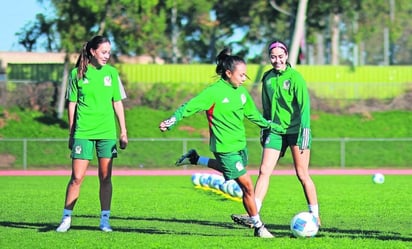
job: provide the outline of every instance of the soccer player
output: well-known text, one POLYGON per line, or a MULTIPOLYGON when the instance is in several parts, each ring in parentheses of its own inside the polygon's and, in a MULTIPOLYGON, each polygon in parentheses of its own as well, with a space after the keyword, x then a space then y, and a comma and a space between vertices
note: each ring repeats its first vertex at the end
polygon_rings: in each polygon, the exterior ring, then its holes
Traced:
POLYGON ((112 196, 112 184, 111 180, 113 159, 117 157, 117 139, 116 116, 119 125, 120 133, 120 148, 125 149, 128 142, 124 111, 122 99, 127 98, 116 69, 107 64, 110 57, 111 45, 110 41, 102 36, 95 36, 83 46, 75 67, 69 75, 69 83, 67 91, 69 132, 69 147, 71 151, 72 165, 72 174, 66 190, 66 194, 62 220, 56 231, 65 232, 70 228, 72 211, 78 199, 81 185, 85 177, 87 168, 95 150, 98 158, 98 173, 100 185, 99 195, 101 212, 100 229, 105 232, 112 232, 109 222, 110 211, 112 196))
MULTIPOLYGON (((282 41, 273 41, 268 48, 269 57, 273 68, 263 74, 262 83, 262 96, 263 116, 274 123, 278 124, 282 127, 277 132, 269 129, 262 129, 261 137, 261 141, 263 148, 263 154, 258 177, 255 187, 255 203, 259 212, 268 189, 271 175, 279 159, 284 156, 285 151, 289 147, 292 153, 295 171, 298 178, 303 188, 309 211, 317 218, 319 226, 321 224, 318 205, 317 195, 315 185, 310 176, 308 171, 310 154, 311 140, 310 117, 310 100, 308 90, 305 81, 299 72, 292 68, 287 61, 288 57, 288 48, 282 41)), ((208 161, 208 165, 204 163, 208 160, 198 155, 195 150, 191 150, 176 161, 176 165, 189 164, 198 164, 213 167, 214 163, 208 161)), ((247 226, 251 226, 250 215, 239 215, 233 214, 232 218, 236 223, 247 226)))
POLYGON ((260 218, 258 211, 256 207, 252 180, 246 169, 247 163, 247 153, 245 132, 245 128, 243 122, 245 117, 260 127, 269 129, 273 126, 275 130, 277 126, 266 120, 257 109, 249 93, 242 85, 247 78, 246 71, 246 63, 242 58, 230 54, 230 49, 226 48, 219 53, 216 59, 217 64, 216 73, 221 76, 218 81, 205 89, 193 98, 179 107, 171 117, 161 122, 159 127, 161 131, 166 131, 172 128, 179 121, 186 117, 202 111, 206 111, 206 116, 209 123, 210 139, 209 146, 215 157, 213 168, 221 172, 226 180, 234 179, 239 185, 243 192, 243 204, 247 213, 251 217, 251 221, 255 236, 265 238, 270 238, 274 237, 265 227, 260 218))

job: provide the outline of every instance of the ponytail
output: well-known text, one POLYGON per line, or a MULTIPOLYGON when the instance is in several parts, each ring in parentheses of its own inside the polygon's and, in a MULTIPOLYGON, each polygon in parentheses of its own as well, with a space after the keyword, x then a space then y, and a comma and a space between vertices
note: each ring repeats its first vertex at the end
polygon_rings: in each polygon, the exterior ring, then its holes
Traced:
POLYGON ((226 71, 228 70, 232 72, 234 71, 236 65, 240 63, 246 64, 244 60, 240 57, 235 55, 231 55, 232 50, 228 47, 225 47, 218 55, 216 58, 216 65, 217 63, 216 69, 216 73, 221 76, 224 80, 228 80, 227 79, 226 71))

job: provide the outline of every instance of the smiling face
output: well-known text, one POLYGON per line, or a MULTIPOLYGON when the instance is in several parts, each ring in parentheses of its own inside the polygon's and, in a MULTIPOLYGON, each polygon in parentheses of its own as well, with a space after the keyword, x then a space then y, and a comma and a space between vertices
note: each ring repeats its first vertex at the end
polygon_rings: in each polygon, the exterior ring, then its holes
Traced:
POLYGON ((104 65, 107 64, 111 54, 111 44, 108 42, 103 42, 96 48, 98 49, 90 49, 90 53, 92 54, 92 58, 91 62, 94 66, 99 67, 104 65))
POLYGON ((271 50, 269 54, 269 58, 272 65, 275 70, 285 70, 287 66, 287 63, 288 55, 285 50, 280 47, 276 47, 272 49, 271 50))
POLYGON ((241 62, 238 62, 235 66, 233 71, 227 70, 226 73, 228 80, 231 84, 233 86, 236 88, 243 84, 246 80, 247 79, 246 70, 246 64, 241 62))

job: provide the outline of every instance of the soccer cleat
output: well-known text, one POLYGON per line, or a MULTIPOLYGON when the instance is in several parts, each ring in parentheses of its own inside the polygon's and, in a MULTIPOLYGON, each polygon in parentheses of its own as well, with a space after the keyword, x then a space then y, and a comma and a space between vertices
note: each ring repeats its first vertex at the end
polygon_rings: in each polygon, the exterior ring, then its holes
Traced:
POLYGON ((66 232, 70 229, 71 223, 71 218, 70 216, 68 217, 64 217, 62 220, 62 221, 56 230, 56 232, 66 232))
POLYGON ((101 219, 99 228, 104 232, 111 232, 113 231, 109 223, 109 219, 105 218, 104 218, 102 219, 101 219))
POLYGON ((251 228, 253 227, 253 222, 251 218, 247 214, 243 214, 237 215, 238 214, 233 214, 232 213, 231 218, 234 222, 238 224, 246 227, 251 228))
POLYGON ((321 227, 321 222, 320 217, 316 217, 317 221, 318 228, 319 227, 321 227))
POLYGON ((263 225, 259 227, 255 227, 254 234, 255 237, 266 238, 274 238, 274 235, 268 231, 264 225, 263 225))
POLYGON ((176 166, 180 166, 184 165, 193 164, 193 165, 197 164, 199 157, 198 153, 194 149, 190 149, 187 153, 183 154, 176 162, 175 164, 176 166))

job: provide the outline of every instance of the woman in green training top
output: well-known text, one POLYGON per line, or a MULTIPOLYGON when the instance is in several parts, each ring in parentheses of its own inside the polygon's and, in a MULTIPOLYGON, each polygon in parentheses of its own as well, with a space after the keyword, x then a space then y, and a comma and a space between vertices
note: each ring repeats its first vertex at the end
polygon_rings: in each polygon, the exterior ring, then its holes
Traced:
POLYGON ((230 50, 227 48, 220 52, 216 59, 217 64, 216 73, 222 77, 219 80, 205 89, 199 94, 178 108, 171 117, 161 122, 159 127, 161 131, 167 131, 179 121, 186 117, 202 111, 206 111, 206 117, 209 123, 210 137, 209 147, 215 156, 218 163, 214 168, 222 173, 226 180, 233 179, 238 183, 243 192, 243 204, 252 221, 255 230, 254 235, 258 237, 269 238, 274 237, 264 226, 257 211, 254 198, 253 184, 250 175, 246 172, 247 160, 247 153, 245 132, 245 128, 243 122, 245 117, 260 127, 270 129, 271 123, 265 119, 263 117, 256 107, 249 93, 242 85, 247 78, 246 71, 246 64, 244 60, 238 56, 230 55, 230 50))
POLYGON ((70 228, 72 211, 79 196, 80 188, 85 176, 89 161, 93 159, 93 154, 95 149, 98 160, 98 173, 100 185, 99 197, 101 210, 100 229, 105 232, 112 231, 109 222, 110 210, 112 195, 112 184, 111 179, 113 158, 117 157, 117 150, 116 145, 117 139, 116 116, 120 130, 120 148, 124 150, 128 142, 124 111, 122 99, 127 98, 119 77, 118 71, 107 63, 110 57, 111 47, 110 41, 102 36, 96 36, 84 45, 74 69, 70 72, 67 92, 69 132, 69 149, 71 149, 72 167, 72 175, 67 187, 62 221, 56 231, 65 232, 70 228))
MULTIPOLYGON (((296 174, 303 188, 309 211, 318 219, 318 225, 320 225, 319 213, 317 195, 315 185, 311 178, 308 170, 309 166, 311 140, 310 117, 310 99, 307 87, 305 81, 299 72, 292 68, 287 61, 288 57, 288 50, 286 45, 280 41, 274 41, 268 46, 269 58, 273 68, 263 74, 262 83, 262 96, 263 116, 267 119, 280 125, 286 131, 279 133, 275 133, 267 129, 262 130, 261 142, 263 147, 263 155, 260 167, 259 175, 255 187, 255 195, 257 208, 259 212, 261 207, 269 186, 270 177, 280 157, 283 157, 287 147, 291 150, 296 174)), ((248 217, 245 215, 232 215, 232 218, 235 222, 249 226, 248 217)))

